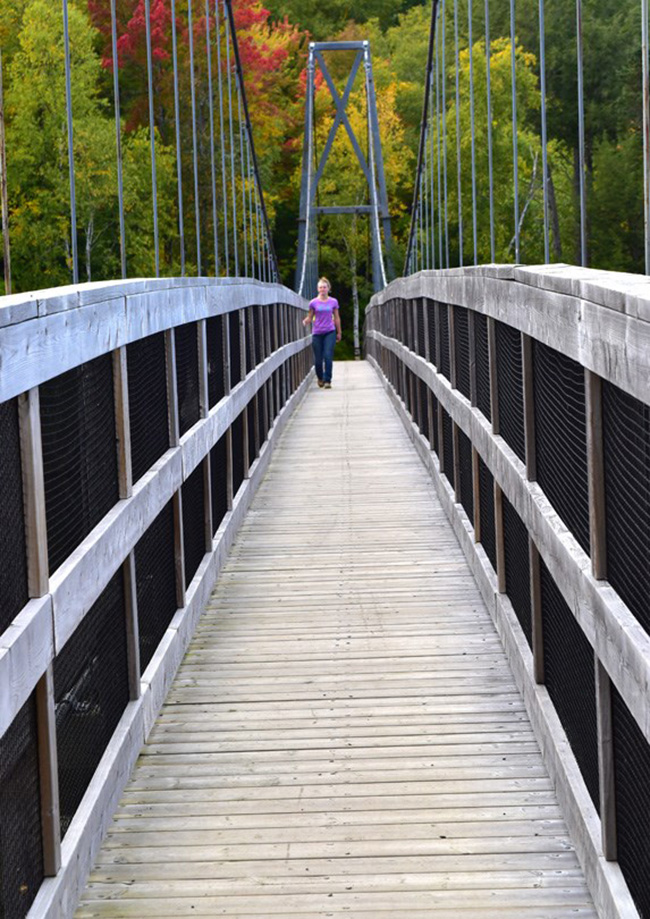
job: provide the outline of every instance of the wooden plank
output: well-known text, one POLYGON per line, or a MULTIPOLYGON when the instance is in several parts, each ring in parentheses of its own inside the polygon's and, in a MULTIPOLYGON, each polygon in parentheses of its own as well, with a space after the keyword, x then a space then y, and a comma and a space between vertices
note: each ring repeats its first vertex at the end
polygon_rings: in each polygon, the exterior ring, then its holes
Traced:
POLYGON ((23 497, 25 509, 25 533, 26 539, 29 597, 40 598, 47 594, 49 587, 49 576, 44 476, 40 416, 40 402, 38 389, 34 388, 19 396, 18 403, 21 449, 23 497))
POLYGON ((412 454, 398 421, 366 364, 337 365, 334 389, 326 394, 312 387, 304 408, 285 433, 207 607, 198 631, 124 796, 77 916, 292 916, 361 915, 365 917, 470 914, 553 918, 595 913, 549 779, 488 614, 426 474, 412 454))
POLYGON ((38 735, 38 748, 43 858, 43 869, 45 877, 54 877, 61 867, 61 847, 58 770, 54 692, 54 680, 53 665, 50 664, 37 686, 36 691, 38 735))

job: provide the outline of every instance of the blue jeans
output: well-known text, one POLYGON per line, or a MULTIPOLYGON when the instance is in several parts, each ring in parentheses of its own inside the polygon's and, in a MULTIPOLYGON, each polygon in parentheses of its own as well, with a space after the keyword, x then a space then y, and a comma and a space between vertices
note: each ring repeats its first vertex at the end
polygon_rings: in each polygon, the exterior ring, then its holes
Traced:
POLYGON ((336 330, 329 331, 331 332, 312 334, 312 344, 315 369, 318 379, 326 383, 331 381, 332 375, 332 368, 334 349, 336 338, 336 330))

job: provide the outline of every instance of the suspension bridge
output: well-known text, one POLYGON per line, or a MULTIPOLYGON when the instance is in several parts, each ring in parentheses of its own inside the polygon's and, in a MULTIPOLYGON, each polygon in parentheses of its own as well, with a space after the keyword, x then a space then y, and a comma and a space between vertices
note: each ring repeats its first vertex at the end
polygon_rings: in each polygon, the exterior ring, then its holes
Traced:
MULTIPOLYGON (((228 1, 205 9, 210 176, 207 188, 198 182, 201 114, 195 97, 192 4, 184 5, 192 84, 189 137, 180 136, 176 4, 172 14, 179 276, 163 277, 154 103, 156 70, 149 1, 144 2, 154 278, 130 277, 118 67, 113 68, 120 278, 80 284, 71 56, 67 1, 62 2, 70 198, 70 285, 5 295, 0 300, 0 912, 3 919, 86 917, 485 917, 650 917, 650 637, 648 556, 650 548, 650 287, 646 276, 589 269, 584 182, 580 188, 581 265, 549 264, 548 173, 543 165, 546 265, 462 264, 480 229, 475 205, 468 247, 461 218, 449 222, 444 144, 445 3, 434 2, 411 227, 402 276, 396 278, 369 43, 312 43, 308 58, 304 148, 295 291, 281 284, 255 150, 233 8, 228 1), (369 219, 375 293, 364 311, 363 361, 336 364, 332 391, 316 389, 305 314, 318 272, 318 185, 338 129, 346 130, 366 182, 369 205, 336 203, 331 210, 369 219), (328 142, 318 158, 313 145, 317 66, 337 110, 328 142), (356 73, 363 72, 368 134, 365 153, 345 111, 356 73), (352 64, 343 89, 331 78, 327 54, 348 51, 352 64), (196 227, 191 262, 183 212, 190 200, 196 227), (183 148, 190 149, 191 191, 183 199, 183 148)), ((5 290, 11 290, 10 217, 3 143, 2 181, 5 290)), ((647 7, 642 3, 644 119, 648 109, 647 7)), ((516 192, 512 228, 518 263, 522 212, 516 192)), ((110 5, 112 60, 119 58, 115 5, 110 5)), ((488 232, 494 248, 494 189, 490 170, 488 232)), ((581 2, 577 1, 578 69, 581 65, 581 2)), ((516 131, 513 135, 513 184, 518 189, 516 131)), ((477 200, 472 131, 472 205, 477 200)))

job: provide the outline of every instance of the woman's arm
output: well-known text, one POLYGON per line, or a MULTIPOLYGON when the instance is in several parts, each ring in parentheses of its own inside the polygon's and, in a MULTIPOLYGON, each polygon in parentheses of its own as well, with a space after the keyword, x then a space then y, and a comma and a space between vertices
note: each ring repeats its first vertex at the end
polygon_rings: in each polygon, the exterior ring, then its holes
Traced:
POLYGON ((310 307, 307 316, 302 320, 304 326, 311 324, 314 320, 315 315, 315 311, 313 307, 310 307))
POLYGON ((338 308, 333 309, 333 322, 334 322, 337 334, 336 340, 339 342, 341 341, 342 333, 340 317, 338 308))

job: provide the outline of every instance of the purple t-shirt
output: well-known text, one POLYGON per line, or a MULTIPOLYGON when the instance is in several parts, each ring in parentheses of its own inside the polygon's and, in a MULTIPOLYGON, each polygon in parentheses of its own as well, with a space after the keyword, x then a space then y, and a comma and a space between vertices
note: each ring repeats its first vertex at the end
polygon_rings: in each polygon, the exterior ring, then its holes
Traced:
POLYGON ((309 302, 309 308, 315 310, 315 318, 312 330, 313 334, 321 334, 330 332, 336 329, 333 319, 333 310, 338 309, 339 305, 338 301, 332 297, 328 297, 327 300, 322 300, 318 297, 309 302))

